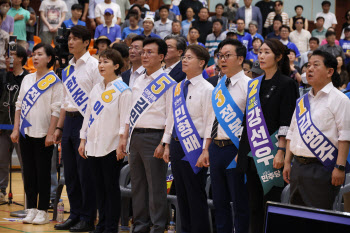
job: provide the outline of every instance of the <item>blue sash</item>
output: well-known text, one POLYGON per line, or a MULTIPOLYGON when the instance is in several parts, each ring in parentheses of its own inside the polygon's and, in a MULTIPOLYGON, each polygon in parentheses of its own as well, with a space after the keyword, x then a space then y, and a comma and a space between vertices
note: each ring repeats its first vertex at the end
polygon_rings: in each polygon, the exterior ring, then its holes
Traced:
MULTIPOLYGON (((328 171, 332 172, 336 163, 338 155, 338 150, 333 144, 317 127, 312 121, 311 112, 311 107, 309 102, 308 93, 305 94, 305 95, 297 100, 296 114, 296 118, 298 126, 299 133, 304 143, 308 148, 324 166, 328 171)), ((349 164, 347 160, 346 165, 346 171, 349 172, 349 164)))
POLYGON ((273 142, 276 136, 277 132, 270 136, 263 114, 260 102, 259 92, 263 76, 261 76, 252 80, 248 84, 248 92, 246 108, 246 124, 249 142, 251 150, 251 154, 254 160, 263 189, 265 194, 267 194, 273 186, 283 187, 284 184, 282 174, 282 169, 273 169, 273 160, 277 152, 277 147, 273 142), (268 179, 265 179, 267 175, 268 179))
POLYGON ((74 66, 70 65, 69 66, 65 68, 62 72, 62 78, 64 86, 66 90, 67 94, 72 102, 75 104, 80 113, 84 116, 84 115, 86 111, 88 96, 88 92, 81 87, 80 88, 79 84, 73 74, 74 72, 74 66))
POLYGON ((56 75, 55 73, 51 71, 45 75, 32 86, 27 92, 24 97, 22 101, 21 108, 21 122, 20 131, 24 138, 25 134, 24 129, 31 126, 31 125, 26 119, 26 117, 31 109, 42 94, 56 83, 61 81, 56 75))
POLYGON ((185 154, 184 160, 189 162, 191 166, 194 173, 196 174, 202 169, 195 166, 202 152, 202 146, 203 142, 192 120, 187 108, 186 103, 183 92, 183 88, 185 81, 184 79, 182 82, 177 84, 174 88, 173 110, 174 122, 174 126, 179 140, 181 144, 183 150, 185 154))
POLYGON ((170 76, 165 73, 162 73, 147 86, 144 90, 131 110, 130 115, 129 122, 130 120, 129 131, 129 140, 130 140, 133 130, 138 121, 145 112, 173 85, 177 82, 170 77, 170 76))
MULTIPOLYGON (((227 78, 226 74, 220 81, 213 91, 212 96, 212 105, 217 119, 220 125, 231 140, 234 144, 236 151, 238 151, 239 145, 239 140, 238 135, 239 137, 242 122, 244 114, 243 113, 233 99, 226 86, 225 87, 225 82, 227 78)), ((234 158, 227 168, 227 169, 236 168, 236 163, 234 158)))
POLYGON ((88 128, 90 128, 95 121, 101 114, 101 113, 105 107, 107 105, 111 103, 121 94, 126 90, 128 89, 130 90, 129 86, 120 79, 117 79, 110 88, 103 92, 97 101, 92 105, 91 104, 92 108, 91 113, 89 117, 88 128))

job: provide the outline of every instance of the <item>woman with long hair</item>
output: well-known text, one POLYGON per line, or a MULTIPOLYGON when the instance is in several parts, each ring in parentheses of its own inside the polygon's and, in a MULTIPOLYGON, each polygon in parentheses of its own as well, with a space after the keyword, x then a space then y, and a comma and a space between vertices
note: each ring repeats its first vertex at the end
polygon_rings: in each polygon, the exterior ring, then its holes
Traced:
POLYGON ((346 88, 348 83, 349 83, 349 75, 347 71, 346 72, 346 68, 344 60, 342 56, 337 56, 339 57, 336 57, 338 63, 337 68, 337 72, 340 76, 340 87, 337 89, 342 90, 346 88))
POLYGON ((284 186, 281 169, 283 166, 286 143, 285 137, 287 133, 299 93, 296 82, 289 77, 290 69, 290 65, 288 55, 289 51, 278 39, 267 39, 260 48, 258 56, 260 67, 266 74, 250 81, 248 85, 248 94, 245 117, 243 119, 243 130, 239 146, 237 168, 246 173, 249 194, 250 214, 250 232, 258 233, 263 232, 264 215, 265 205, 266 201, 280 201, 280 197, 284 186), (264 174, 272 172, 273 177, 268 176, 267 180, 276 178, 281 187, 274 186, 269 190, 261 184, 267 181, 264 174), (274 147, 276 138, 278 138, 278 148, 274 147))
POLYGON ((47 211, 49 206, 51 177, 50 174, 54 140, 53 136, 57 123, 60 111, 63 88, 59 78, 50 69, 55 62, 55 53, 53 48, 49 45, 39 43, 33 49, 33 63, 37 71, 24 77, 16 104, 16 108, 14 129, 11 135, 11 139, 14 143, 19 141, 23 164, 23 169, 24 187, 27 198, 27 216, 23 219, 23 223, 44 224, 49 223, 49 215, 47 211))

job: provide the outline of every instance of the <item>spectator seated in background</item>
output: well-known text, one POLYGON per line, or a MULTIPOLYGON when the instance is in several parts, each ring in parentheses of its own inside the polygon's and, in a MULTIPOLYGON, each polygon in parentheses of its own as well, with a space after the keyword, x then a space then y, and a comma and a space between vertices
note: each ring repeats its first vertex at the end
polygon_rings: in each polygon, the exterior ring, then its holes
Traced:
POLYGON ((217 19, 221 19, 223 23, 222 32, 226 31, 228 28, 228 21, 227 17, 223 16, 224 10, 224 5, 220 3, 218 3, 217 5, 216 3, 215 10, 215 15, 210 17, 209 17, 208 21, 213 22, 217 19))
POLYGON ((192 8, 190 6, 186 11, 186 13, 187 19, 183 20, 181 24, 183 30, 183 34, 186 38, 187 37, 189 30, 190 27, 193 21, 195 21, 194 16, 194 12, 192 8))
POLYGON ((245 23, 245 30, 248 30, 249 28, 249 24, 251 21, 255 21, 257 23, 258 31, 260 34, 263 32, 263 26, 264 22, 263 21, 261 12, 259 8, 259 7, 250 5, 252 4, 252 0, 244 0, 244 6, 240 7, 237 12, 236 18, 236 22, 238 18, 243 19, 244 19, 245 23))
POLYGON ((236 39, 237 41, 237 30, 233 28, 234 29, 229 29, 227 33, 226 34, 226 40, 228 38, 232 39, 236 39))
POLYGON ((251 51, 247 52, 246 59, 247 60, 248 60, 252 62, 256 62, 254 61, 258 60, 258 53, 260 48, 263 43, 263 41, 259 38, 254 38, 253 41, 253 49, 251 51))
POLYGON ((335 57, 341 56, 344 60, 345 59, 345 55, 341 46, 337 45, 335 42, 336 35, 334 31, 328 31, 326 34, 326 36, 327 44, 323 45, 319 47, 320 50, 325 51, 329 53, 335 57))
MULTIPOLYGON (((327 44, 328 42, 326 38, 325 37, 321 42, 321 46, 327 44)), ((335 33, 336 33, 334 28, 333 27, 329 27, 327 30, 327 32, 330 31, 334 32, 335 33)), ((338 40, 336 39, 335 38, 335 43, 336 45, 340 45, 338 40)), ((326 35, 324 36, 326 37, 326 35)))
POLYGON ((141 17, 142 12, 141 11, 141 7, 139 5, 135 4, 130 8, 130 9, 128 13, 128 15, 127 20, 126 18, 124 22, 121 26, 121 31, 125 30, 123 29, 130 26, 129 13, 133 10, 135 10, 138 14, 139 18, 138 25, 141 29, 143 26, 143 19, 141 17))
POLYGON ((146 17, 143 21, 143 27, 144 31, 141 34, 141 36, 144 36, 146 38, 160 38, 160 36, 152 32, 154 27, 154 19, 150 17, 146 17))
POLYGON ((266 20, 264 24, 264 27, 267 28, 274 24, 273 23, 275 16, 280 15, 282 19, 282 24, 288 26, 289 24, 289 18, 287 13, 282 11, 283 7, 283 1, 276 1, 275 4, 274 9, 275 11, 269 13, 266 20))
POLYGON ((316 25, 316 28, 314 30, 313 29, 311 34, 313 38, 314 37, 315 37, 319 39, 319 41, 321 41, 325 39, 325 35, 327 31, 328 30, 324 28, 324 18, 322 16, 318 16, 320 17, 317 17, 315 25, 316 25))
POLYGON ((132 43, 133 38, 139 36, 141 36, 134 33, 131 33, 129 34, 128 35, 123 41, 128 47, 130 47, 132 43))
POLYGON ((160 20, 159 20, 155 22, 155 26, 153 30, 153 32, 160 36, 163 40, 167 35, 170 35, 172 31, 172 20, 169 20, 168 17, 169 13, 169 9, 168 7, 163 5, 159 9, 160 16, 160 20))
POLYGON ((116 24, 113 24, 113 20, 114 16, 113 13, 114 13, 112 9, 108 8, 107 8, 104 13, 104 24, 98 25, 95 31, 95 34, 94 39, 96 39, 100 37, 101 36, 106 36, 110 40, 112 44, 117 43, 121 40, 121 35, 120 26, 116 24))
POLYGON ((301 57, 300 56, 300 53, 297 47, 294 43, 289 41, 289 38, 290 30, 289 26, 283 25, 280 28, 280 34, 281 38, 280 41, 286 46, 290 49, 293 49, 295 52, 297 58, 301 57))
POLYGON ((209 34, 207 37, 205 46, 207 49, 210 55, 210 60, 209 58, 208 66, 210 66, 214 64, 214 52, 218 47, 219 43, 225 39, 226 39, 226 37, 225 33, 223 33, 221 29, 222 29, 223 23, 221 19, 217 19, 213 21, 213 33, 209 34))
POLYGON ((238 19, 237 22, 237 38, 247 49, 247 51, 250 51, 252 48, 252 39, 251 35, 247 32, 245 32, 245 23, 244 19, 238 19))
POLYGON ((260 66, 259 60, 255 60, 257 61, 253 62, 253 66, 251 70, 249 71, 252 73, 252 77, 253 79, 258 77, 262 75, 264 75, 264 70, 261 69, 260 66))
POLYGON ((249 60, 244 60, 243 63, 243 68, 244 74, 250 78, 252 78, 252 74, 251 70, 253 66, 253 62, 249 60))
POLYGON ((303 23, 303 29, 307 30, 308 32, 308 20, 306 19, 302 16, 303 11, 303 7, 302 5, 298 5, 294 7, 294 9, 296 13, 296 15, 291 18, 290 17, 289 27, 290 27, 292 31, 296 30, 296 28, 295 23, 297 19, 302 19, 303 23))
MULTIPOLYGON (((335 15, 331 12, 329 12, 331 4, 330 1, 323 1, 322 4, 322 9, 323 11, 316 14, 316 19, 321 16, 322 17, 324 18, 324 27, 327 28, 331 27, 335 28, 337 24, 337 20, 335 15)), ((315 22, 316 24, 316 21, 315 22)))
POLYGON ((345 64, 347 67, 350 63, 350 26, 349 26, 344 29, 345 38, 340 40, 339 42, 341 47, 342 47, 344 53, 346 58, 345 60, 345 64))
POLYGON ((109 47, 111 43, 110 39, 106 36, 101 36, 99 37, 97 37, 99 38, 95 39, 95 42, 94 47, 97 48, 97 53, 92 56, 96 58, 97 59, 99 59, 99 54, 100 54, 104 51, 109 47))
POLYGON ((280 32, 279 28, 283 25, 282 22, 282 17, 280 15, 276 15, 273 21, 273 24, 271 30, 272 28, 272 32, 268 33, 266 39, 270 39, 273 38, 277 39, 281 39, 280 32))
POLYGON ((294 64, 296 60, 296 52, 292 49, 290 49, 290 51, 288 55, 290 63, 290 72, 289 76, 298 83, 300 84, 302 80, 301 77, 301 70, 299 66, 297 66, 294 64))
MULTIPOLYGON (((146 16, 146 12, 151 10, 150 9, 150 8, 148 4, 146 4, 146 0, 135 0, 133 5, 131 6, 130 11, 134 5, 139 5, 141 12, 140 18, 141 17, 143 20, 146 16)), ((126 18, 127 20, 129 17, 129 15, 127 15, 126 18)))
POLYGON ((2 29, 10 35, 13 35, 14 27, 14 19, 12 16, 8 15, 7 14, 10 8, 10 0, 1 0, 0 3, 0 10, 3 16, 3 18, 2 23, 0 27, 2 29))
MULTIPOLYGON (((192 27, 194 27, 198 28, 200 32, 200 36, 198 39, 198 41, 204 44, 205 44, 207 35, 210 35, 208 34, 212 33, 212 22, 208 21, 209 16, 209 12, 208 8, 203 8, 205 7, 201 8, 198 15, 199 18, 200 19, 193 22, 192 23, 192 27)), ((180 9, 181 11, 181 8, 180 9)))
POLYGON ((129 18, 130 26, 123 29, 122 34, 122 40, 124 40, 129 33, 134 33, 140 35, 141 35, 144 30, 145 29, 141 28, 138 26, 139 18, 138 12, 136 10, 132 10, 130 11, 129 12, 129 18))
POLYGON ((258 38, 262 40, 263 42, 264 40, 263 36, 258 33, 257 34, 258 28, 258 23, 256 21, 252 20, 249 24, 249 29, 248 29, 250 34, 252 38, 253 41, 254 38, 258 38))
POLYGON ((304 52, 308 51, 308 43, 311 36, 310 32, 304 29, 303 28, 304 23, 302 18, 298 18, 299 19, 296 19, 294 25, 295 23, 296 30, 292 31, 289 36, 290 41, 294 43, 297 46, 300 53, 304 53, 304 52))
POLYGON ((114 45, 113 43, 112 49, 114 49, 118 51, 121 55, 123 59, 124 65, 121 70, 121 72, 124 72, 130 68, 129 51, 129 46, 123 43, 115 43, 114 45))
POLYGON ((306 63, 308 62, 308 57, 312 55, 308 55, 311 54, 312 54, 312 52, 316 50, 319 46, 319 39, 316 37, 311 37, 309 41, 309 50, 306 52, 302 54, 301 55, 300 62, 300 66, 302 66, 306 63))
POLYGON ((200 31, 199 29, 195 27, 191 27, 189 30, 188 39, 187 45, 196 44, 200 45, 204 47, 206 46, 200 42, 198 42, 198 39, 200 35, 200 31))
MULTIPOLYGON (((84 1, 88 1, 88 17, 90 21, 90 25, 93 30, 96 28, 96 24, 95 20, 96 16, 95 15, 95 11, 97 4, 102 2, 105 0, 86 0, 84 1)), ((112 2, 116 3, 116 0, 112 0, 112 2)))
POLYGON ((176 20, 172 22, 172 31, 171 35, 175 35, 183 38, 187 41, 186 37, 185 36, 184 37, 182 32, 181 22, 176 20))
POLYGON ((85 25, 87 24, 83 21, 79 20, 81 18, 83 11, 83 7, 79 4, 74 4, 73 6, 72 4, 71 11, 72 17, 70 19, 63 22, 62 27, 65 27, 69 29, 74 26, 77 25, 87 26, 85 25))
POLYGON ((96 21, 97 25, 103 24, 105 23, 104 20, 103 14, 104 14, 106 9, 111 9, 113 12, 113 24, 117 24, 120 25, 121 21, 121 13, 119 5, 116 3, 110 1, 112 0, 104 0, 104 2, 99 3, 96 5, 95 12, 96 21))

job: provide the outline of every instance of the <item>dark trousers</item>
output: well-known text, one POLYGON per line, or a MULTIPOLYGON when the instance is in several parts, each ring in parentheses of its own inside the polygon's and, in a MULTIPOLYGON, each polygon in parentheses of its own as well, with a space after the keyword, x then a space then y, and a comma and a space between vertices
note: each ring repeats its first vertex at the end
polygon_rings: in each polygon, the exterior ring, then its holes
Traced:
POLYGON ((247 186, 245 183, 244 173, 238 172, 236 168, 226 169, 232 161, 237 153, 237 150, 234 145, 224 146, 226 147, 220 147, 213 143, 212 142, 209 148, 210 160, 210 174, 211 178, 213 202, 215 207, 215 217, 217 232, 220 233, 230 233, 234 232, 239 233, 248 233, 249 227, 249 216, 248 195, 247 186), (233 202, 234 218, 234 227, 235 231, 233 231, 233 219, 230 202, 233 202))
POLYGON ((78 219, 86 221, 92 221, 95 219, 96 211, 96 196, 90 167, 88 161, 79 155, 78 150, 80 143, 80 131, 83 121, 83 116, 74 117, 66 116, 64 123, 64 127, 61 146, 62 146, 62 155, 64 162, 64 171, 66 187, 70 205, 70 214, 69 219, 78 219))
POLYGON ((22 153, 23 170, 24 186, 25 192, 27 196, 27 209, 36 208, 40 210, 47 210, 49 206, 50 196, 50 179, 51 159, 53 151, 54 146, 45 147, 45 141, 46 137, 41 138, 37 138, 29 137, 27 134, 25 139, 21 134, 20 137, 20 149, 22 153), (38 201, 38 194, 39 196, 39 204, 38 201))
POLYGON ((264 195, 263 188, 255 167, 254 161, 252 158, 248 158, 249 160, 249 165, 251 168, 246 174, 247 178, 247 182, 249 197, 250 220, 249 229, 249 233, 260 233, 264 232, 263 226, 264 224, 264 218, 266 202, 269 201, 281 202, 281 195, 284 188, 274 186, 266 195, 264 195))
POLYGON ((207 168, 202 168, 199 173, 195 174, 192 169, 188 161, 186 161, 179 159, 174 159, 175 156, 181 158, 185 156, 184 152, 179 141, 172 139, 170 146, 171 166, 176 190, 177 200, 180 211, 181 221, 181 233, 210 233, 209 215, 208 212, 207 197, 205 189, 207 176, 207 168))
POLYGON ((303 164, 298 161, 295 158, 291 169, 290 192, 290 198, 291 204, 293 204, 317 208, 328 209, 333 209, 333 204, 335 199, 339 192, 340 186, 333 186, 331 182, 332 178, 332 173, 326 170, 323 165, 319 162, 312 163, 308 164, 303 164))
POLYGON ((123 162, 123 160, 118 161, 116 157, 116 151, 112 151, 112 152, 105 156, 101 157, 93 157, 89 156, 87 159, 91 167, 93 174, 97 199, 97 205, 99 213, 99 221, 96 228, 106 232, 112 232, 110 233, 118 232, 118 224, 120 216, 121 206, 121 197, 119 183, 120 170, 123 162))

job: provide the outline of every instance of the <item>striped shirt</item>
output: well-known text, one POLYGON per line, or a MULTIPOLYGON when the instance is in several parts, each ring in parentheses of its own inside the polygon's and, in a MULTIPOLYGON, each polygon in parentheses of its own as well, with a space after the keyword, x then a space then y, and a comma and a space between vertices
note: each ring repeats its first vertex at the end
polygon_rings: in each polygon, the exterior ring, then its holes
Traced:
POLYGON ((207 36, 205 46, 207 48, 210 55, 210 57, 214 57, 214 52, 218 47, 219 43, 225 39, 226 38, 226 34, 225 33, 221 33, 217 38, 214 33, 212 33, 207 36))
MULTIPOLYGON (((267 28, 272 25, 273 25, 273 21, 275 16, 276 16, 276 11, 275 13, 274 11, 269 13, 265 22, 264 27, 267 28)), ((282 24, 285 25, 289 26, 289 17, 287 13, 283 12, 281 14, 282 20, 282 24)))

